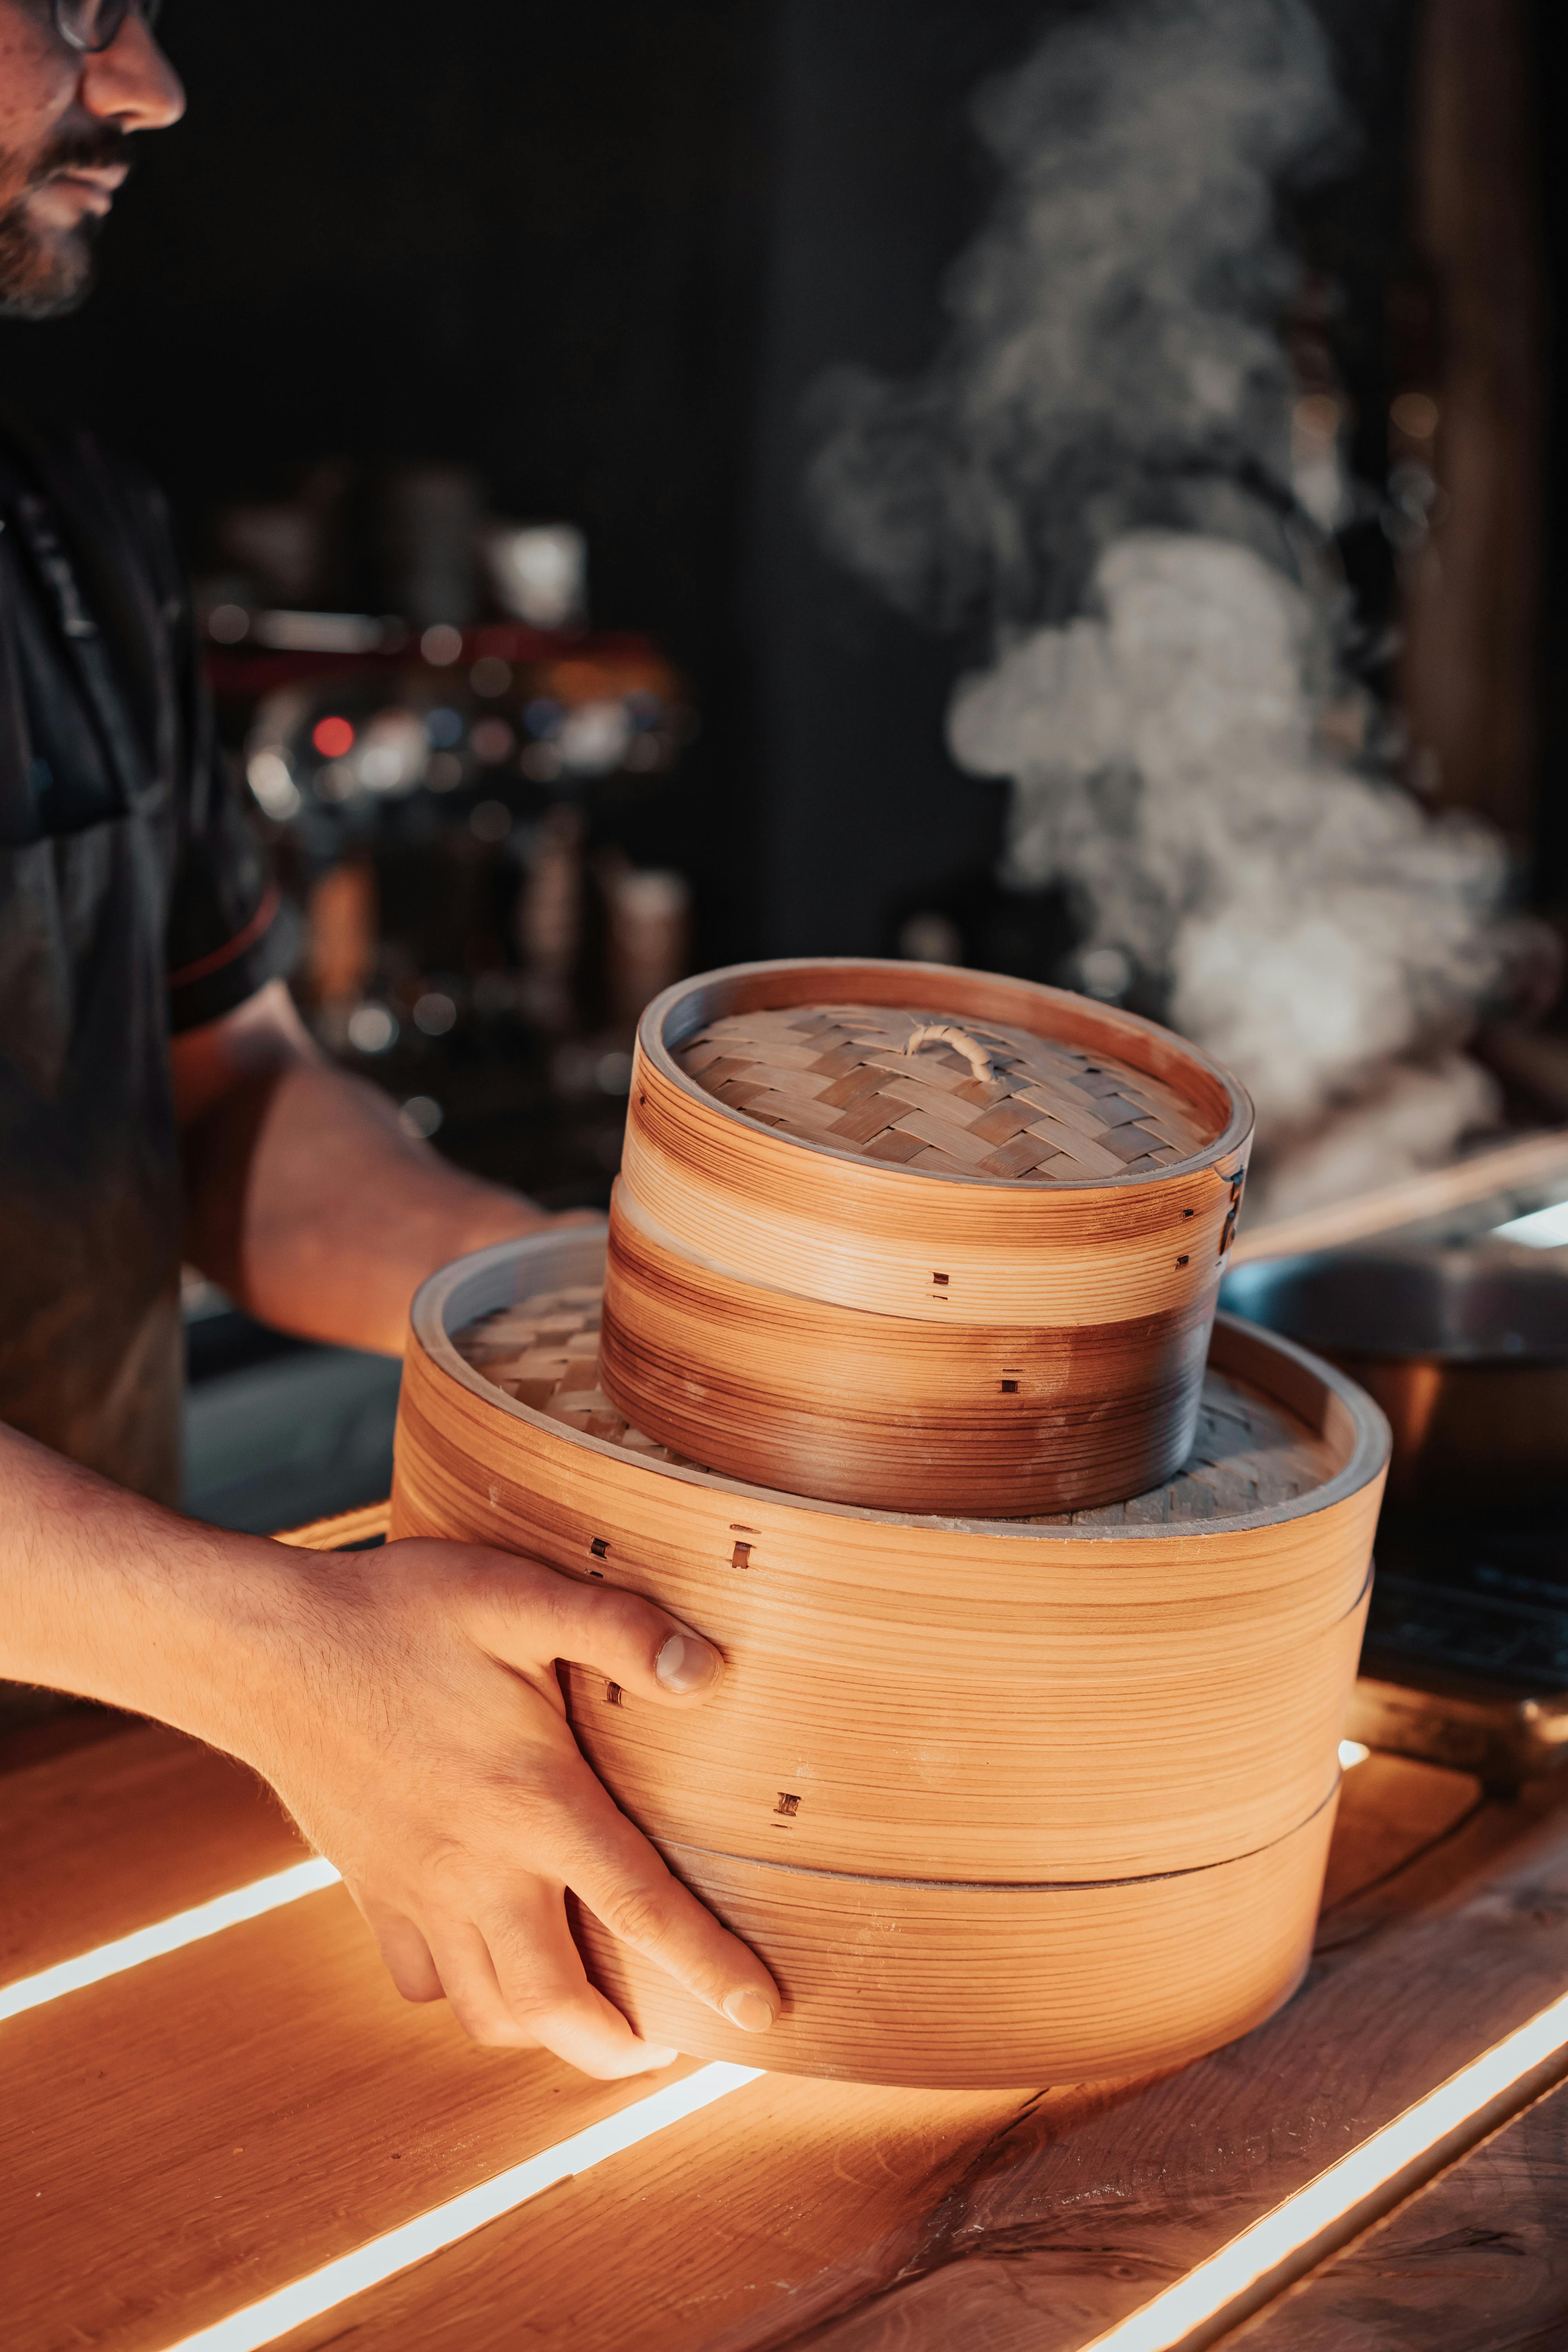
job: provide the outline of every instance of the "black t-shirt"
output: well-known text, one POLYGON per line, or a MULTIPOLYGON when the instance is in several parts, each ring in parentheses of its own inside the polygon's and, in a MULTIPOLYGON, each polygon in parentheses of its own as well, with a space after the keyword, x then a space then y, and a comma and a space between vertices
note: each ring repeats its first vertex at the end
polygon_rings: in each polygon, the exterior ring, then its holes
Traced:
POLYGON ((288 962, 270 874, 249 827, 241 789, 216 740, 185 582, 174 550, 164 502, 153 486, 83 435, 44 442, 28 428, 0 425, 0 626, 10 638, 14 691, 0 690, 0 727, 12 740, 0 761, 0 850, 79 833, 124 809, 124 786, 82 680, 71 639, 73 597, 100 623, 102 656, 132 722, 171 778, 176 817, 166 940, 169 1033, 174 1035, 232 1011, 288 962), (113 503, 119 544, 86 543, 81 517, 113 503), (134 590, 142 621, 155 614, 155 645, 109 606, 130 604, 134 590), (64 551, 65 577, 48 578, 51 545, 64 551), (29 500, 26 527, 17 503, 29 500))

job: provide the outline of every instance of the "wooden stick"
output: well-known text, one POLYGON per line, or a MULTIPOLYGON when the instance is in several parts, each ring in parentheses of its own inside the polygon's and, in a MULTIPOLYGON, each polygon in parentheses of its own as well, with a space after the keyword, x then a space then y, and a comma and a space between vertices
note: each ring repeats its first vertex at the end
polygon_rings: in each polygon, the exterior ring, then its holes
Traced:
POLYGON ((273 1539, 297 1547, 320 1551, 345 1549, 370 1542, 387 1535, 391 1510, 390 1502, 382 1501, 278 1533, 273 1539))
POLYGON ((1354 1197, 1247 1227, 1232 1248, 1231 1263, 1288 1255, 1344 1245, 1504 1193, 1560 1179, 1568 1184, 1568 1129, 1522 1138, 1440 1170, 1427 1171, 1354 1197))

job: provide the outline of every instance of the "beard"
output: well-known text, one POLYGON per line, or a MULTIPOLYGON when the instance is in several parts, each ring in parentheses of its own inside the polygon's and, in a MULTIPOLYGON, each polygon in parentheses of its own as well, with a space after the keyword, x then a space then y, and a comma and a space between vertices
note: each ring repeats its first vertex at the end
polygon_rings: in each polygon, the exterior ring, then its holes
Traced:
POLYGON ((35 320, 65 315, 81 306, 91 289, 95 277, 93 247, 102 219, 90 214, 68 231, 47 231, 38 228, 29 212, 29 198, 48 181, 72 169, 128 163, 128 138, 116 126, 107 124, 58 138, 28 167, 14 157, 0 153, 0 186, 21 184, 18 194, 0 211, 0 317, 35 320))

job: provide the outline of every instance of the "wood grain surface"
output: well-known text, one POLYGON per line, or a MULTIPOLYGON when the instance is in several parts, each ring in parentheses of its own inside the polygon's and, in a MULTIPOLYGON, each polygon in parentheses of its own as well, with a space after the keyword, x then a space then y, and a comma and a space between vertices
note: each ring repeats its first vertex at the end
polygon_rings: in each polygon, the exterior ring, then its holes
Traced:
POLYGON ((1087 1507, 1147 1492, 1178 1470, 1192 1444, 1213 1312, 1213 1284, 1195 1271, 1185 1302, 1119 1322, 1024 1328, 919 1319, 837 1306, 745 1280, 687 1254, 655 1226, 619 1181, 613 1196, 600 1367, 604 1390, 630 1423, 687 1456, 750 1483, 873 1507, 1001 1517, 1087 1507))
POLYGON ((1483 1798, 1479 1782, 1464 1771, 1373 1751, 1344 1774, 1323 1896, 1323 1917, 1319 1929, 1319 1949, 1333 1945, 1342 1930, 1334 1921, 1349 1917, 1352 1935, 1364 1933, 1379 1889, 1391 1888, 1394 1915, 1423 1898, 1414 1876, 1416 1857, 1439 1849, 1453 1862, 1455 1832, 1484 1818, 1489 1823, 1498 1818, 1483 1798))
POLYGON ((1241 1200, 1252 1114, 1242 1090, 1173 1036, 1060 992, 932 966, 829 962, 743 966, 678 985, 650 1005, 639 1025, 607 1280, 603 1383, 628 1420, 665 1444, 747 1481, 851 1503, 970 1515, 1068 1509, 1138 1494, 1175 1469, 1190 1441, 1217 1283, 1241 1200), (912 1055, 904 1046, 933 1023, 939 1036, 912 1055))
POLYGON ((1232 2339, 1238 2352, 1351 2352, 1361 2346, 1383 2352, 1558 2352, 1568 2341, 1568 2088, 1548 2094, 1402 2207, 1396 2214, 1244 2328, 1232 2339))
MULTIPOLYGON (((1038 1526, 1172 1525, 1238 1517, 1294 1502, 1335 1476, 1335 1449, 1285 1402, 1267 1398, 1256 1386, 1232 1379, 1211 1362, 1205 1371, 1192 1446, 1177 1471, 1159 1485, 1119 1502, 1059 1513, 1019 1514, 1038 1526)), ((662 1445, 629 1422, 603 1390, 601 1375, 603 1291, 583 1285, 496 1308, 450 1335, 462 1360, 499 1391, 552 1420, 641 1456, 703 1471, 710 1466, 662 1445)))
MULTIPOLYGON (((1027 2146, 1047 2119, 1058 2130, 1119 2098, 1113 2086, 1039 2093, 895 2091, 768 2075, 698 2117, 473 2237, 335 2314, 284 2336, 270 2352, 316 2352, 341 2344, 361 2352, 761 2352, 809 2342, 814 2326, 931 2256, 978 2178, 1007 2160, 1016 2135, 1027 2146)), ((984 2338, 908 2338, 900 2352, 977 2352, 984 2338)))
MULTIPOLYGON (((1190 1452, 1171 1477, 1119 1503, 1099 1503, 1070 1512, 1024 1512, 1032 1527, 1171 1527, 1198 1519, 1232 1519, 1294 1501, 1334 1478, 1339 1458, 1323 1435, 1282 1402, 1211 1365, 1205 1368, 1190 1452)), ((450 1335, 456 1352, 495 1389, 567 1427, 654 1461, 671 1461, 686 1470, 709 1470, 635 1427, 605 1395, 599 1374, 605 1292, 589 1283, 495 1308, 450 1335)), ((293 1544, 340 1528, 334 1518, 279 1539, 293 1544)), ((376 1519, 384 1523, 391 1506, 378 1506, 376 1519)))
MULTIPOLYGON (((1357 1935, 1351 1920, 1320 1958, 1299 1998, 1254 2036, 1142 2095, 1135 2134, 1096 2118, 1060 2150, 1046 2147, 983 2184, 965 2218, 977 2244, 973 2260, 896 2286, 883 2300, 811 2339, 832 2352, 887 2352, 913 2344, 972 2341, 1009 2352, 1072 2352, 1224 2244, 1324 2168, 1558 1996, 1568 1982, 1568 1835, 1560 1816, 1449 1905, 1357 1935)), ((1437 2341, 1428 2330, 1407 2343, 1429 2347, 1437 2341)))
MULTIPOLYGON (((1385 1771, 1349 1774, 1332 1866, 1342 1905, 1326 1922, 1344 1949, 1274 2021, 1217 2058, 1156 2083, 1016 2095, 879 2091, 771 2076, 285 2340, 278 2352, 350 2343, 359 2352, 512 2352, 521 2341, 538 2352, 797 2352, 827 2345, 881 2352, 1074 2351, 1249 2219, 1433 2080, 1487 2028, 1475 1999, 1476 1963, 1435 2015, 1421 2013, 1428 1980, 1405 1981, 1403 1931, 1433 1911, 1462 1945, 1468 1932, 1455 1887, 1539 1832, 1529 1808, 1485 1806, 1462 1777, 1390 1760, 1385 1771), (1391 1868, 1386 1814, 1401 1817, 1410 1872, 1391 1868)), ((1522 1986, 1510 1973, 1510 1923, 1523 1899, 1510 1879, 1490 1947, 1501 1960, 1496 2011, 1508 2023, 1552 1975, 1537 1949, 1522 1986)), ((1407 2352, 1398 2336, 1363 2352, 1407 2352)), ((1427 2330, 1418 2352, 1447 2352, 1427 2330)))
POLYGON ((5 1776, 0 1786, 0 1984, 12 1982, 299 1862, 307 1852, 272 1792, 246 1768, 163 1727, 128 1726, 110 1738, 5 1776))
MULTIPOLYGON (((337 1886, 4 2024, 0 2031, 0 2111, 7 2119, 0 2200, 6 2352, 161 2352, 163 2347, 629 2103, 682 2071, 613 2084, 590 2082, 543 2053, 483 2053, 467 2042, 446 2007, 413 2008, 396 1995, 348 1894, 337 1886)), ((178 1836, 179 1815, 162 1821, 164 1837, 178 1836)))
POLYGON ((736 1276, 808 1298, 880 1314, 1005 1327, 1111 1323, 1180 1307, 1215 1284, 1236 1221, 1251 1130, 1251 1105, 1232 1080, 1169 1033, 1068 993, 944 968, 826 960, 738 967, 680 984, 650 1004, 638 1027, 622 1175, 627 1194, 677 1247, 736 1276), (906 1006, 917 987, 939 993, 942 1013, 1017 1025, 1109 1054, 1184 1095, 1210 1138, 1197 1153, 1155 1172, 1106 1174, 1080 1183, 1026 1178, 1007 1184, 879 1162, 824 1142, 787 1138, 721 1103, 677 1064, 673 1055, 705 1024, 724 1013, 835 998, 906 1006))

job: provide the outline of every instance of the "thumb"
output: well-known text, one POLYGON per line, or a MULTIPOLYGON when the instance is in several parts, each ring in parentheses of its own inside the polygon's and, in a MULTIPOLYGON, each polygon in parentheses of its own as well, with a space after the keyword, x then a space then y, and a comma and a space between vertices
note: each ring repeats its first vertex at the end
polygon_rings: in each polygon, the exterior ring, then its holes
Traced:
POLYGON ((617 1587, 576 1580, 533 1562, 504 1559, 504 1571, 489 1584, 484 1637, 494 1654, 514 1667, 538 1667, 562 1659, 597 1671, 635 1695, 677 1704, 700 1704, 715 1693, 725 1664, 718 1648, 692 1628, 655 1603, 617 1587))

